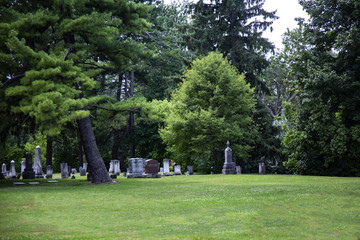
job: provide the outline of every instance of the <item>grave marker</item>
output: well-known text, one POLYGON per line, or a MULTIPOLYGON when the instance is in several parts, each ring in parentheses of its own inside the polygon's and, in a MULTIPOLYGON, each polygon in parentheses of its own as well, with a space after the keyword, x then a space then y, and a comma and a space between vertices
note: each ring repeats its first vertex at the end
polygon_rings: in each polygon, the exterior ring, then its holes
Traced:
POLYGON ((174 175, 181 175, 181 166, 179 165, 175 165, 174 168, 174 175))
POLYGON ((145 173, 148 178, 161 178, 161 175, 158 173, 159 169, 159 165, 160 165, 158 161, 153 159, 149 159, 145 161, 145 173))
POLYGON ((266 173, 266 167, 264 162, 260 162, 262 163, 259 163, 259 174, 261 175, 265 175, 266 173))
POLYGON ((163 159, 163 172, 164 174, 162 175, 167 176, 171 176, 170 172, 169 163, 169 159, 163 159))
POLYGON ((232 161, 232 151, 230 147, 229 148, 230 143, 231 142, 227 141, 227 148, 225 150, 225 160, 222 171, 222 174, 235 174, 235 170, 234 163, 232 161))
POLYGON ((26 157, 26 167, 22 175, 23 179, 35 179, 35 172, 33 171, 32 164, 32 157, 31 153, 28 153, 26 157))
POLYGON ((16 174, 17 175, 15 167, 15 161, 13 160, 12 159, 10 167, 10 171, 8 175, 8 178, 11 179, 15 179, 17 178, 16 174))
POLYGON ((35 178, 44 178, 43 175, 42 167, 41 156, 41 147, 38 145, 35 149, 34 164, 33 169, 35 173, 35 178))
POLYGON ((69 172, 69 168, 67 164, 68 163, 60 163, 61 171, 61 178, 65 179, 68 178, 70 173, 69 172))
POLYGON ((53 169, 52 165, 48 165, 46 168, 46 177, 47 179, 52 178, 53 173, 53 169))
POLYGON ((147 176, 144 173, 144 159, 140 158, 130 158, 129 161, 129 173, 127 176, 127 178, 142 178, 147 176))
POLYGON ((193 166, 187 166, 187 172, 189 175, 193 175, 193 166))

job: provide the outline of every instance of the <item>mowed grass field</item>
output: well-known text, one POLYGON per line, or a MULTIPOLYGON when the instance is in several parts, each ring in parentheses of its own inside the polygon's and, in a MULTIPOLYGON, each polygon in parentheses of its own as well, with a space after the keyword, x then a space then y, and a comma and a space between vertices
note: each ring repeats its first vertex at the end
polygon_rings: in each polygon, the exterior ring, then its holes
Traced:
MULTIPOLYGON (((119 176, 116 184, 93 185, 77 175, 77 180, 59 179, 59 183, 47 183, 46 179, 38 180, 41 184, 14 186, 13 181, 29 182, 29 180, 0 180, 0 239, 356 239, 360 239, 360 178, 351 178, 281 175, 204 175, 164 177, 160 179, 127 179, 119 176)), ((60 178, 59 174, 54 178, 60 178)))

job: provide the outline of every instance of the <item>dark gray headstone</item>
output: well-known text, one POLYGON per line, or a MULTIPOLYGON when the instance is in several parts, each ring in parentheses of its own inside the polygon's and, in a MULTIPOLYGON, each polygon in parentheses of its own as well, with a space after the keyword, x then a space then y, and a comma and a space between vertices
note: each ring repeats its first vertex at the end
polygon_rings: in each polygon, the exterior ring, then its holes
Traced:
POLYGON ((53 174, 53 169, 52 165, 48 165, 47 167, 46 165, 46 178, 48 179, 52 178, 53 174))
POLYGON ((187 172, 189 175, 193 175, 193 166, 187 166, 187 172))
POLYGON ((31 153, 28 153, 26 157, 26 168, 25 168, 23 173, 22 175, 23 179, 35 179, 35 172, 33 171, 32 164, 32 157, 31 153))
POLYGON ((232 161, 232 151, 230 147, 229 148, 230 143, 231 142, 227 141, 227 148, 225 150, 225 160, 222 171, 222 174, 235 174, 235 167, 233 162, 232 161))
POLYGON ((86 170, 82 167, 79 168, 80 176, 86 176, 86 170))
POLYGON ((65 179, 69 177, 70 173, 69 172, 69 168, 67 164, 68 163, 60 163, 61 171, 61 178, 65 179))
POLYGON ((145 163, 145 174, 150 178, 161 178, 161 175, 158 173, 160 164, 159 163, 157 160, 151 159, 147 159, 145 163))

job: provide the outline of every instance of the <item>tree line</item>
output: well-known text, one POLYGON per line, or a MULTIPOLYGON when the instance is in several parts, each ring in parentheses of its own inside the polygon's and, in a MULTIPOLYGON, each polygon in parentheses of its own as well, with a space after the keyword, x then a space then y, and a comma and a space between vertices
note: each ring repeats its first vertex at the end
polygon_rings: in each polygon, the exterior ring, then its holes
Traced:
POLYGON ((120 159, 123 168, 128 158, 138 156, 157 159, 170 158, 184 166, 189 163, 202 172, 220 172, 223 162, 223 151, 228 139, 231 143, 235 160, 247 172, 253 172, 259 162, 265 162, 270 172, 349 176, 359 175, 360 112, 359 49, 359 4, 355 1, 299 1, 311 18, 308 22, 298 18, 298 28, 284 34, 284 49, 275 52, 275 45, 261 35, 277 20, 276 12, 269 12, 263 9, 264 0, 239 1, 235 0, 187 2, 167 5, 160 1, 130 1, 124 0, 102 1, 83 0, 75 1, 9 1, 3 3, 0 8, 0 62, 1 83, 0 88, 1 141, 2 163, 14 159, 19 165, 25 151, 32 152, 35 145, 41 145, 47 165, 54 164, 55 171, 60 162, 67 162, 74 167, 87 160, 94 183, 111 181, 105 167, 111 159, 120 159))

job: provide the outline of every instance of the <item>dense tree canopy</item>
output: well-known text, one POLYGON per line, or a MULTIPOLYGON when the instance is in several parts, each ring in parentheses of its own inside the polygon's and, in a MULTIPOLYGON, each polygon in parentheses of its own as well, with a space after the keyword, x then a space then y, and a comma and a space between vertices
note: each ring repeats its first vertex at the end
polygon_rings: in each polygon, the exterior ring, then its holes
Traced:
POLYGON ((183 81, 178 90, 173 93, 171 103, 171 110, 165 120, 166 125, 161 134, 168 146, 170 151, 176 159, 185 163, 195 163, 198 165, 204 165, 203 160, 209 168, 209 164, 221 170, 223 160, 222 153, 227 140, 231 141, 235 156, 242 157, 246 157, 249 151, 249 139, 253 138, 251 127, 252 120, 250 115, 254 107, 253 91, 245 81, 244 76, 239 74, 235 67, 231 66, 230 62, 217 52, 213 52, 204 58, 195 60, 192 64, 189 70, 185 72, 183 81))
POLYGON ((360 153, 358 148, 360 141, 360 61, 360 30, 359 25, 360 14, 358 1, 299 1, 310 15, 310 23, 300 22, 299 28, 287 34, 285 40, 286 47, 284 51, 284 58, 289 65, 292 77, 290 90, 298 95, 298 104, 294 105, 286 104, 286 133, 284 141, 284 145, 289 157, 288 166, 299 173, 314 174, 349 175, 359 175, 360 164, 359 159, 360 153))
POLYGON ((97 148, 86 106, 98 99, 87 97, 87 89, 95 87, 94 79, 105 69, 117 70, 129 63, 133 53, 129 51, 132 43, 125 40, 127 34, 139 32, 149 25, 145 20, 147 12, 145 6, 123 0, 117 1, 85 1, 48 1, 44 2, 34 1, 8 1, 1 6, 1 23, 0 27, 1 35, 1 79, 7 100, 13 112, 20 112, 36 120, 39 129, 50 135, 59 134, 63 125, 67 122, 77 120, 87 159, 92 172, 93 182, 112 181, 106 173, 106 169, 97 148))

